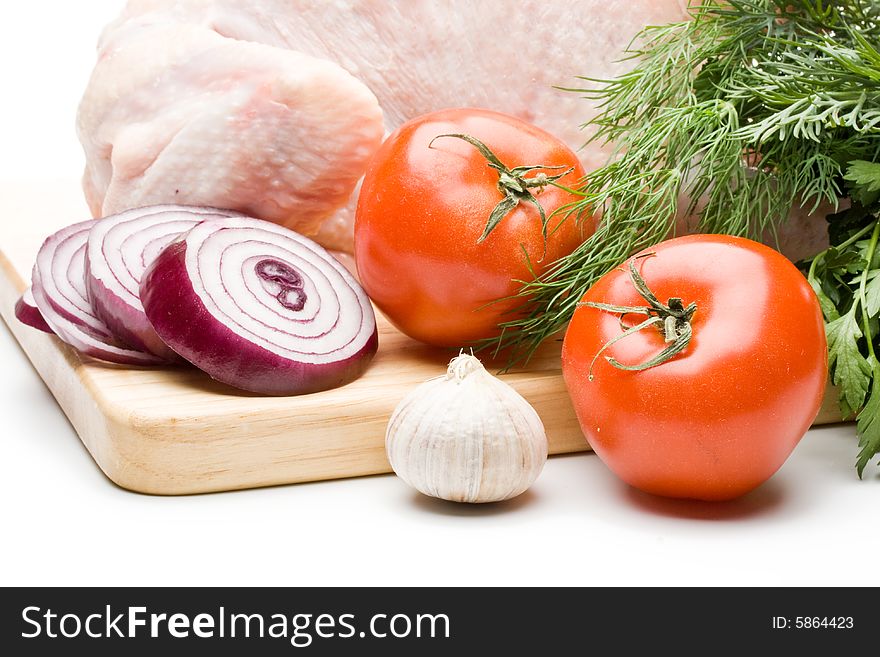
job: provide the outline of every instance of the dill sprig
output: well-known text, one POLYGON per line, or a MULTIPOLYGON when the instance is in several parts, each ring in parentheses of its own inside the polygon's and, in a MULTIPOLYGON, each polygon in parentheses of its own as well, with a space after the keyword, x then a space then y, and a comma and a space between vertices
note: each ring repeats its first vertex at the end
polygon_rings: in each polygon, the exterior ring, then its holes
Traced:
POLYGON ((613 80, 582 79, 585 89, 571 89, 599 103, 600 112, 590 124, 595 130, 592 140, 613 145, 614 153, 606 165, 590 173, 576 201, 562 210, 581 222, 600 212, 602 219, 594 235, 569 255, 551 264, 541 275, 522 283, 517 317, 503 323, 500 337, 482 345, 511 349, 512 363, 528 359, 542 342, 565 327, 582 295, 594 282, 633 253, 674 235, 677 217, 694 216, 700 231, 760 238, 783 223, 794 205, 815 210, 823 200, 835 206, 848 193, 843 175, 851 160, 875 161, 880 151, 880 7, 868 0, 733 0, 707 3, 691 10, 691 21, 647 28, 635 38, 625 57, 637 63, 631 71, 613 80))

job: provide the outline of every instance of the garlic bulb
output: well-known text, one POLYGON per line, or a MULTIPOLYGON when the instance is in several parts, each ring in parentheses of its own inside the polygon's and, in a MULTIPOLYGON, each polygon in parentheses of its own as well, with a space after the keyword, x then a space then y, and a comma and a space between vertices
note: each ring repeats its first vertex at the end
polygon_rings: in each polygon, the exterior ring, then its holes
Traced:
POLYGON ((540 474, 547 457, 548 446, 543 424, 533 407, 510 386, 487 372, 478 359, 471 355, 461 354, 450 362, 446 375, 429 380, 411 391, 397 406, 388 424, 386 435, 386 451, 393 470, 407 483, 426 495, 459 502, 493 502, 511 498, 524 492, 540 474))

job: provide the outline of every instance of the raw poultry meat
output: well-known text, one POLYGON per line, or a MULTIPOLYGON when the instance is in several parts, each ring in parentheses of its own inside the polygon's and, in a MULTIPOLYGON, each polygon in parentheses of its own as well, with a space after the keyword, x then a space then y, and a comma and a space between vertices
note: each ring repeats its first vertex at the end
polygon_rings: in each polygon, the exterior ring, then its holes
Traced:
POLYGON ((382 114, 374 95, 360 82, 333 63, 290 50, 226 38, 210 30, 165 21, 149 27, 127 25, 105 35, 99 60, 79 110, 78 129, 87 157, 84 188, 94 216, 107 215, 132 207, 165 202, 225 207, 289 225, 303 232, 313 232, 329 214, 346 202, 383 135, 382 114))
MULTIPOLYGON (((605 162, 609 150, 596 143, 581 148, 589 135, 580 126, 596 114, 596 106, 574 94, 553 87, 581 85, 577 77, 607 78, 623 72, 629 64, 618 61, 627 45, 643 26, 685 19, 688 0, 406 0, 130 0, 121 16, 107 27, 100 41, 98 63, 80 107, 78 126, 87 161, 83 186, 95 216, 149 203, 177 202, 227 207, 283 223, 332 248, 351 251, 356 184, 383 133, 424 112, 455 106, 481 106, 516 115, 553 133, 578 150, 587 172, 605 162)), ((780 236, 784 252, 796 259, 816 252, 825 239, 824 223, 796 209, 780 236)))
MULTIPOLYGON (((594 110, 578 96, 552 88, 579 84, 576 76, 610 76, 624 69, 616 60, 642 26, 684 18, 683 0, 522 0, 514 4, 497 0, 130 0, 122 15, 105 30, 100 43, 98 63, 80 107, 78 126, 87 161, 83 187, 96 216, 147 203, 175 202, 228 207, 287 224, 334 248, 351 250, 352 215, 349 197, 382 133, 381 107, 386 131, 421 113, 452 106, 480 106, 510 113, 542 126, 578 149, 586 139, 579 127, 594 110)), ((607 155, 593 144, 580 152, 588 170, 602 163, 607 155)))

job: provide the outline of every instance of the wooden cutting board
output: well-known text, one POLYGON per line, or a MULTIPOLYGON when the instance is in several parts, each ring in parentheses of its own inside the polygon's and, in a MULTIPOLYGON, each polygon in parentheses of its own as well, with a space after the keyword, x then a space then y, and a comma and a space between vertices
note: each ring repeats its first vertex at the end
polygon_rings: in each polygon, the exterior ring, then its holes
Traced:
MULTIPOLYGON (((379 315, 379 353, 364 376, 342 388, 298 397, 264 397, 234 390, 191 368, 127 368, 84 358, 52 336, 23 325, 14 318, 13 305, 28 282, 33 259, 43 239, 57 228, 89 217, 77 180, 56 180, 37 183, 0 185, 0 314, 55 397, 99 467, 116 485, 150 494, 189 494, 383 473, 391 471, 384 450, 385 425, 393 409, 406 392, 424 380, 442 374, 453 352, 422 346, 398 332, 379 315)), ((548 343, 525 369, 502 376, 533 404, 545 424, 552 455, 589 449, 579 429, 559 371, 559 341, 548 343)), ((816 423, 840 421, 833 395, 828 396, 816 423)))

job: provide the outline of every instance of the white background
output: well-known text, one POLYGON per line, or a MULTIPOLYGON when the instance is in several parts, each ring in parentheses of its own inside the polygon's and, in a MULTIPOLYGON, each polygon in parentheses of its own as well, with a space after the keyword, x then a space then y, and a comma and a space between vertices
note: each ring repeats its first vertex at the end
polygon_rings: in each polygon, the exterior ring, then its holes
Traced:
MULTIPOLYGON (((462 585, 645 585, 880 584, 877 557, 880 551, 880 477, 875 466, 860 483, 852 467, 857 449, 852 425, 811 430, 786 465, 769 483, 740 501, 719 505, 664 500, 637 493, 618 483, 593 454, 553 458, 532 490, 517 500, 494 506, 464 507, 420 497, 393 475, 181 498, 146 497, 117 488, 101 474, 4 325, 0 324, 0 535, 0 585, 75 584, 136 585, 329 585, 333 584, 462 585)), ((79 176, 83 161, 73 128, 76 105, 93 63, 95 42, 102 26, 120 10, 121 0, 4 2, 0 19, 3 92, 0 107, 0 180, 79 176)))

